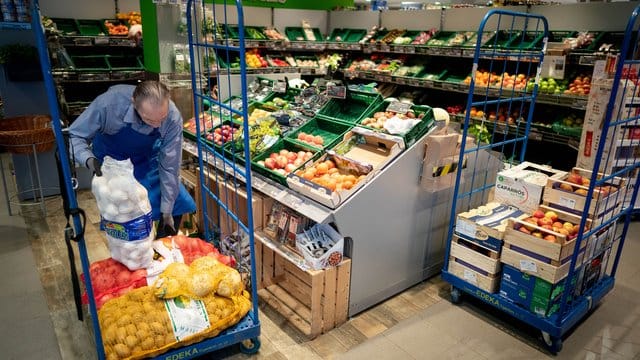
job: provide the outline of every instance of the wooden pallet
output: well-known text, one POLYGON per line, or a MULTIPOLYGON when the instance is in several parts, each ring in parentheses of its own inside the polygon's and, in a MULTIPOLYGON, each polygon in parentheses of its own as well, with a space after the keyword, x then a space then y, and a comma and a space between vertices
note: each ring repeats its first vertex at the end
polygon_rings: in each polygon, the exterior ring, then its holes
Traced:
POLYGON ((349 299, 351 260, 346 258, 336 267, 323 270, 303 270, 284 256, 277 250, 264 243, 260 239, 256 239, 256 263, 257 279, 256 283, 260 300, 264 301, 288 319, 290 323, 310 338, 314 338, 342 324, 347 320, 349 299))

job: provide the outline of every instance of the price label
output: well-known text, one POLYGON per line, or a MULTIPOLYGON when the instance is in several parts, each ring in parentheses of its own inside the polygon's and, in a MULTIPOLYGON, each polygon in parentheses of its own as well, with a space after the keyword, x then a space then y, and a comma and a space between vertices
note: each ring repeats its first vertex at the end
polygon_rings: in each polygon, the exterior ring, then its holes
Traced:
POLYGON ((471 238, 475 238, 476 234, 476 224, 472 222, 464 220, 458 220, 456 224, 456 231, 460 234, 471 238))
POLYGON ((405 50, 405 53, 410 53, 412 54, 416 52, 416 48, 413 46, 406 46, 404 50, 405 50))
POLYGON ((96 36, 94 39, 94 44, 97 45, 105 45, 109 44, 109 38, 105 36, 96 36))
POLYGON ((520 270, 535 273, 537 273, 537 268, 536 264, 532 261, 528 260, 520 260, 520 270))
POLYGON ((330 85, 331 86, 327 86, 327 96, 332 98, 336 98, 345 99, 347 91, 346 86, 330 85))
POLYGON ((463 276, 464 279, 468 282, 472 284, 477 285, 478 281, 477 282, 477 277, 476 273, 470 270, 466 269, 464 269, 463 276))
POLYGON ((559 199, 559 205, 573 210, 576 206, 576 202, 575 200, 570 198, 566 198, 562 196, 560 196, 559 199))
POLYGON ((388 106, 386 110, 386 111, 391 112, 403 114, 406 114, 411 108, 412 104, 404 102, 396 101, 392 101, 388 106))

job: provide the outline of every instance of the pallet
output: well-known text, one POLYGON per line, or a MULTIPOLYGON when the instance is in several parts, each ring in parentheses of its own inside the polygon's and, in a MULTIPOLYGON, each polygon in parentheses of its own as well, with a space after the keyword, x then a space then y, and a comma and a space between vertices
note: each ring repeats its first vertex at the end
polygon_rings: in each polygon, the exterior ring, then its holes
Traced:
POLYGON ((500 272, 500 268, 499 253, 495 251, 479 246, 473 242, 461 237, 454 235, 452 239, 450 251, 450 256, 456 259, 460 259, 465 263, 469 264, 487 274, 496 274, 500 272))
POLYGON ((351 260, 345 257, 337 267, 320 270, 303 270, 270 246, 262 243, 258 238, 255 244, 257 278, 256 285, 258 289, 259 298, 277 311, 283 316, 295 327, 310 338, 314 338, 346 322, 348 314, 351 260))

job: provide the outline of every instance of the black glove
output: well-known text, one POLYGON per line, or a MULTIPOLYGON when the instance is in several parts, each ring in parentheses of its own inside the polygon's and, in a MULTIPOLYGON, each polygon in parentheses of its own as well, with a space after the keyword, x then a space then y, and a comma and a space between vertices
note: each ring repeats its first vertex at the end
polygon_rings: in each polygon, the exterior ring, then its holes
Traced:
POLYGON ((98 160, 98 159, 94 157, 91 157, 87 160, 86 164, 87 168, 91 170, 96 176, 102 176, 101 165, 98 160))

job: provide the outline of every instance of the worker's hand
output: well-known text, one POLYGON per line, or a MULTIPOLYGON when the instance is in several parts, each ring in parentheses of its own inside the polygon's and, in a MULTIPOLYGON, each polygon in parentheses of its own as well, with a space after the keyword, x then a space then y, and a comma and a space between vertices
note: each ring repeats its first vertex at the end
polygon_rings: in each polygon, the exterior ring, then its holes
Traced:
POLYGON ((91 157, 87 160, 86 164, 87 168, 91 170, 96 176, 102 176, 101 165, 97 158, 93 157, 91 157))
POLYGON ((166 233, 169 233, 169 229, 171 230, 171 234, 174 235, 177 233, 175 227, 174 221, 172 215, 169 213, 166 213, 162 214, 162 222, 164 227, 166 231, 166 233))

